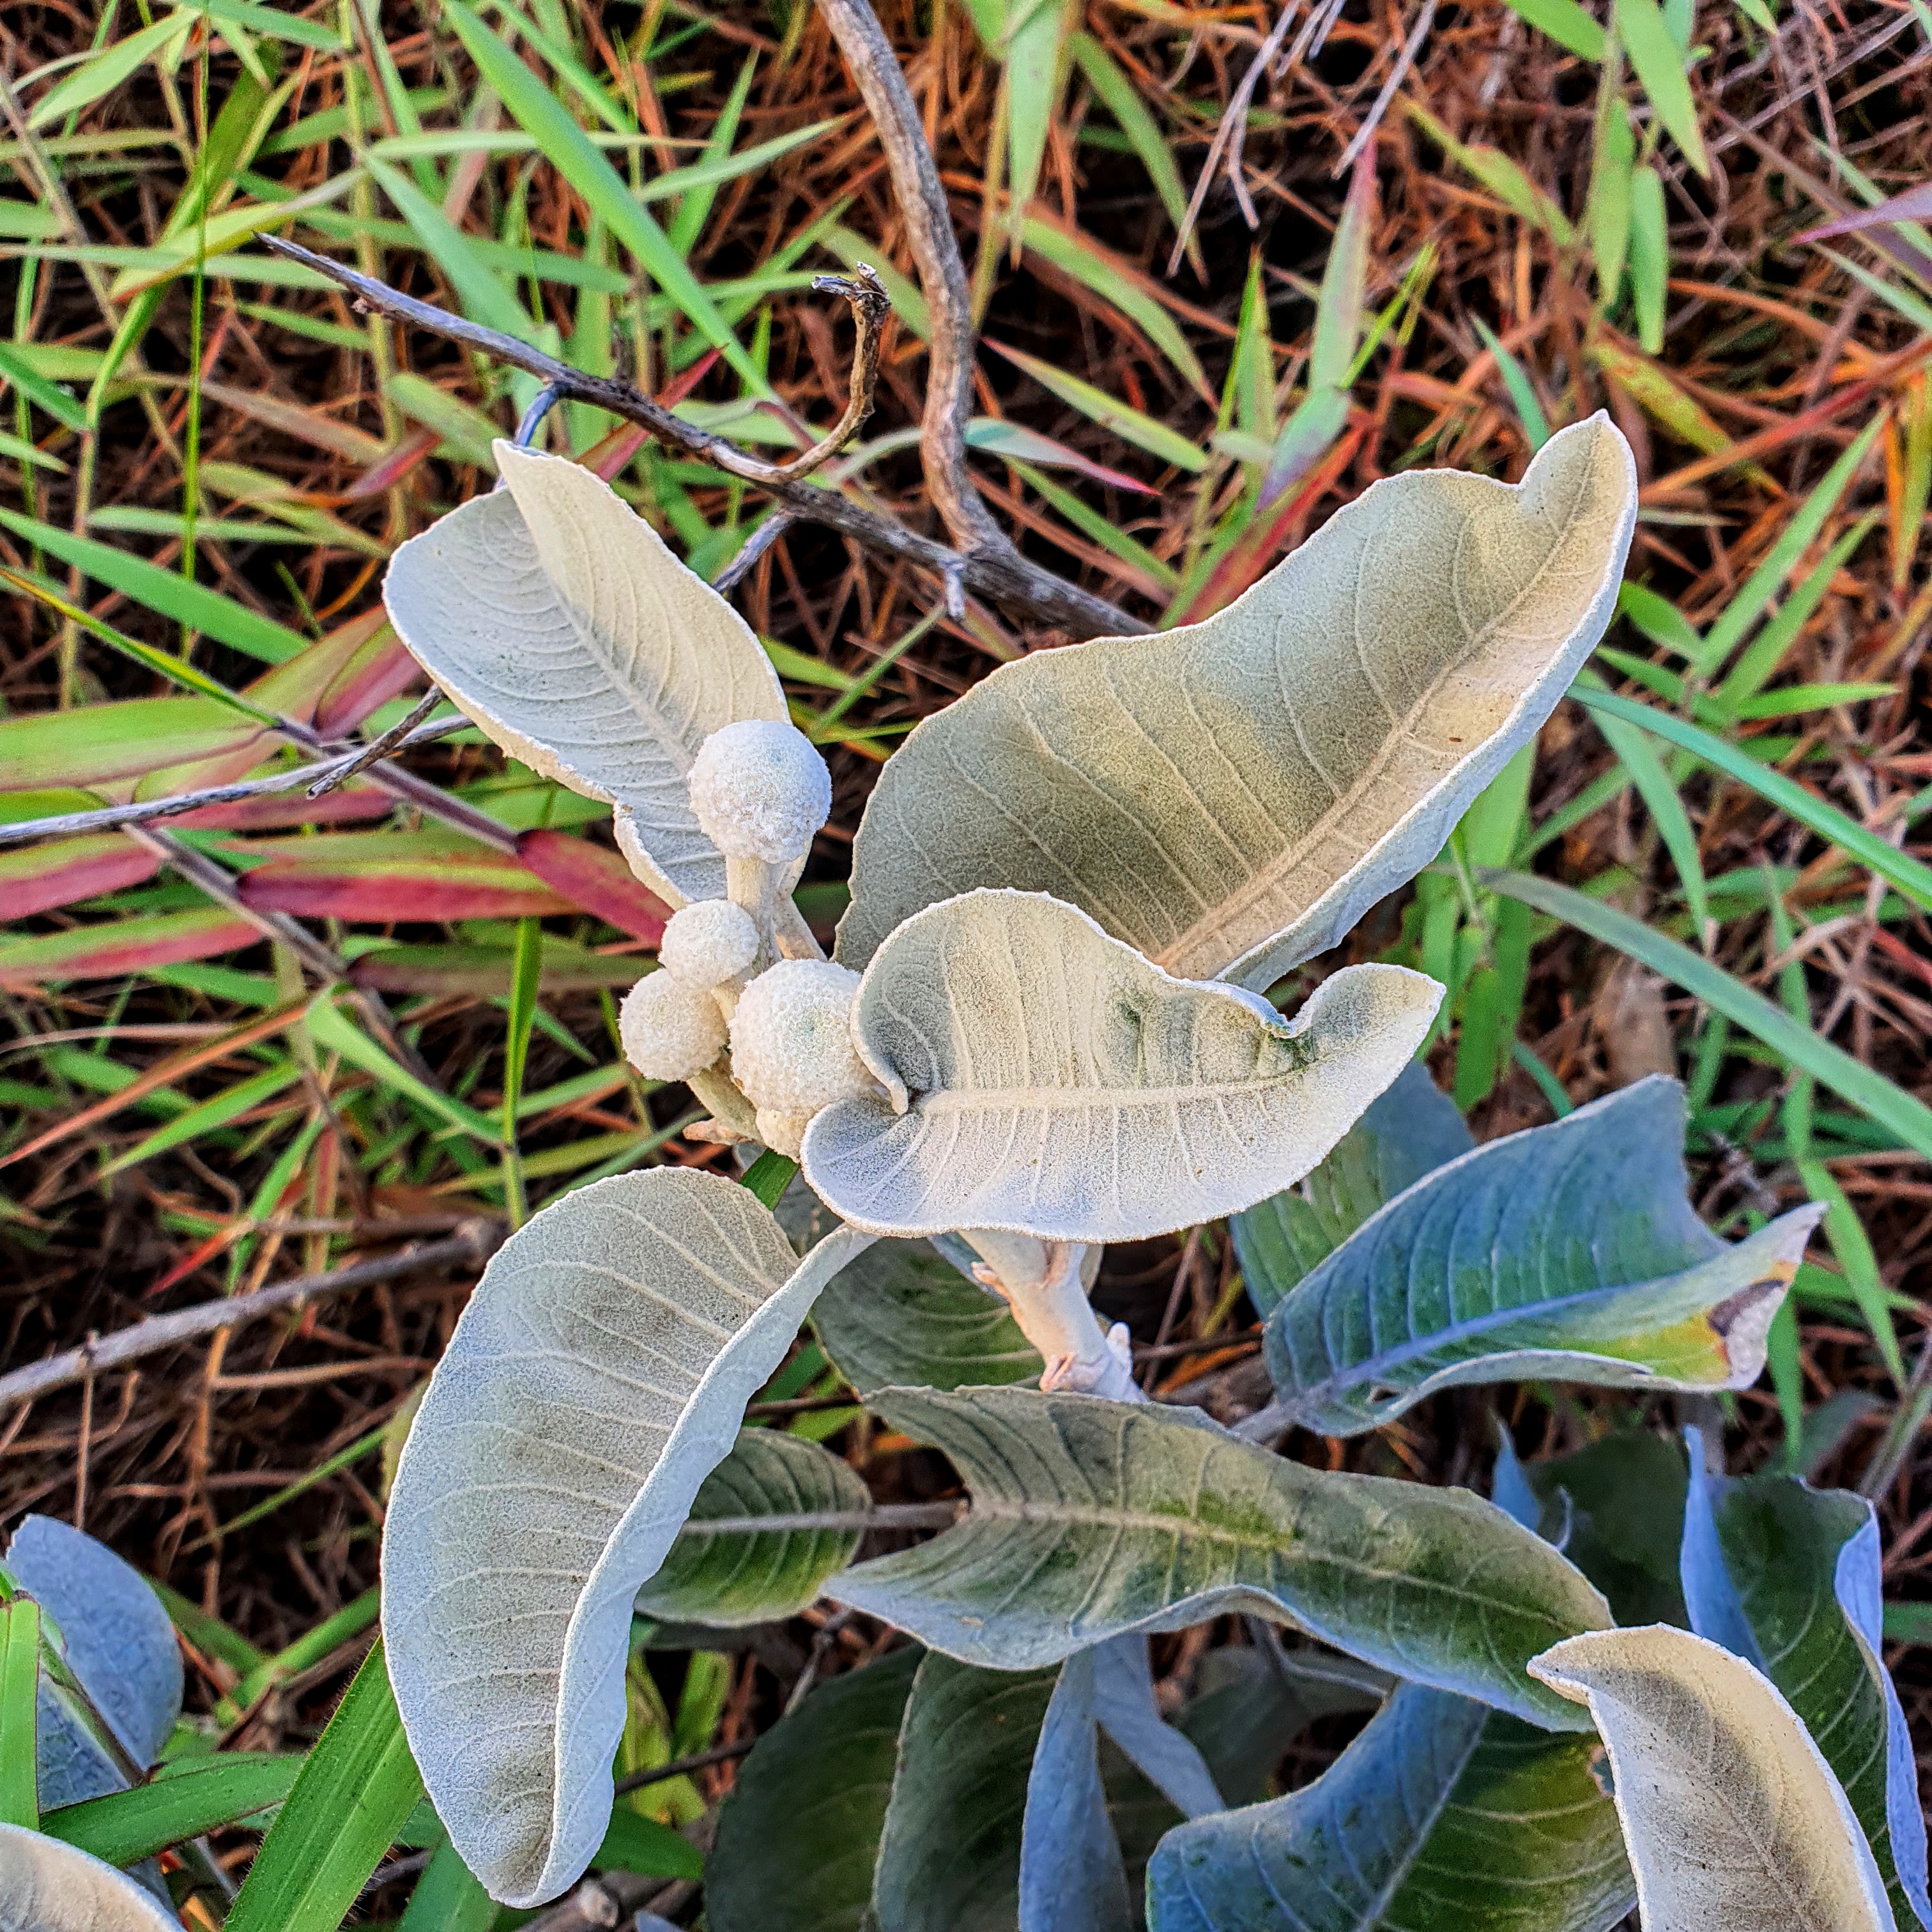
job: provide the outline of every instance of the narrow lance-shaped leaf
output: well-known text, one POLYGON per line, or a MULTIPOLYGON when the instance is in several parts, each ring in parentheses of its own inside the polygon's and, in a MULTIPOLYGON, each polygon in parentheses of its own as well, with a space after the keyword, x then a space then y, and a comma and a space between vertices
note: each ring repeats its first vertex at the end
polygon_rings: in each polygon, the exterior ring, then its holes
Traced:
POLYGON ((1785 1698, 1756 1668, 1703 1638, 1663 1624, 1588 1634, 1558 1643, 1530 1666, 1538 1678, 1587 1706, 1608 1750, 1616 1800, 1636 1880, 1644 1932, 1894 1932, 1895 1923, 1870 1852, 1836 1777, 1785 1698))
POLYGON ((986 1227, 1076 1242, 1136 1239, 1238 1210, 1300 1178, 1331 1148, 1369 1100, 1394 1079, 1422 1042, 1442 994, 1435 982, 1398 967, 1350 967, 1327 980, 1288 1022, 1257 995, 1227 985, 1174 980, 1074 908, 1043 896, 989 890, 928 908, 896 933, 868 967, 854 1008, 854 1038, 890 1097, 842 1101, 814 1118, 802 1146, 806 1178, 830 1206, 858 1227, 904 1237, 986 1227))
POLYGON ((290 1795, 271 1826, 225 1924, 225 1932, 336 1932, 424 1795, 423 1783, 403 1732, 382 1642, 367 1654, 324 1731, 303 1762, 290 1795))
POLYGON ((910 1646, 818 1686, 761 1736, 741 1766, 719 1814, 716 1840, 706 1868, 704 1907, 711 1932, 862 1932, 869 1912, 874 1869, 896 1766, 901 1722, 922 1653, 910 1646))
POLYGON ((1426 1174, 1468 1152, 1475 1143, 1460 1112, 1420 1063, 1411 1063, 1371 1105, 1330 1153, 1296 1188, 1275 1195, 1232 1218, 1230 1227, 1248 1294, 1264 1318, 1307 1274, 1377 1210, 1426 1174))
POLYGON ((1313 1784, 1284 1797, 1179 1826, 1164 1838, 1148 1869, 1147 1903, 1150 1932, 1606 1932, 1628 1915, 1635 1894, 1613 1806, 1591 1772, 1594 1739, 1551 1736, 1466 1699, 1412 1684, 1401 1686, 1334 1765, 1313 1784))
POLYGON ((1723 1389, 1748 1386, 1762 1370, 1766 1334, 1822 1209, 1809 1204, 1730 1246, 1699 1222, 1685 1193, 1683 1090, 1675 1082, 1652 1076, 1549 1124, 1489 1143, 1436 1170, 1377 1213, 1294 1288, 1268 1318, 1268 1363, 1284 1407, 1297 1421, 1333 1435, 1380 1426, 1438 1388, 1537 1377, 1649 1389, 1723 1389))
POLYGON ((1003 668, 915 730, 880 775, 854 845, 852 904, 839 928, 838 957, 860 967, 920 908, 984 885, 1047 892, 1082 908, 1110 932, 1176 975, 1260 987, 1334 941, 1435 854, 1464 808, 1546 717, 1609 622, 1635 517, 1635 470, 1620 434, 1600 416, 1553 436, 1516 487, 1456 472, 1415 472, 1378 482, 1244 596, 1206 622, 1156 636, 1104 640, 1034 655, 1003 668))
POLYGON ((1699 1432, 1690 1430, 1692 1475, 1681 1550, 1684 1593, 1693 1628, 1761 1669, 1790 1702, 1838 1778, 1871 1847, 1900 1924, 1932 1922, 1926 1900, 1926 1838, 1912 1748, 1897 1692, 1882 1664, 1880 1532, 1872 1504, 1848 1491, 1816 1491, 1796 1478, 1768 1474, 1730 1480, 1706 1474, 1699 1432))
POLYGON ((612 1758, 625 1719, 623 1676, 634 1598, 662 1565, 703 1482, 730 1450, 746 1402, 776 1366, 814 1296, 864 1238, 841 1230, 798 1261, 774 1217, 745 1189, 701 1172, 662 1168, 602 1181, 562 1198, 513 1236, 490 1264, 431 1382, 398 1465, 383 1551, 384 1624, 402 1718, 438 1814, 466 1862, 506 1903, 531 1905, 552 1897, 577 1876, 598 1847, 610 1807, 612 1758))
POLYGON ((0 1822, 0 1932, 179 1932, 179 1922, 135 1881, 82 1851, 16 1825, 0 1822))
POLYGON ((1108 1814, 1100 1766, 1094 1651, 1078 1652, 1063 1663, 1042 1724, 1027 1780, 1018 1878, 1018 1932, 1132 1932, 1136 1922, 1120 1846, 1108 1814))
POLYGON ((845 1567, 858 1546, 871 1496, 864 1484, 845 1462, 810 1442, 776 1430, 742 1430, 731 1451, 705 1479, 663 1565, 638 1594, 637 1612, 666 1621, 732 1628, 792 1616, 814 1602, 826 1579, 845 1567))
POLYGON ((619 840, 644 882, 674 905, 724 894, 724 860, 698 828, 687 796, 686 773, 704 739, 724 724, 748 718, 783 721, 788 712, 776 675, 753 633, 723 598, 674 556, 654 531, 593 473, 572 462, 498 442, 494 448, 506 488, 472 499, 398 550, 385 583, 384 598, 398 634, 454 701, 507 752, 581 792, 615 802, 619 840))
POLYGON ((972 1491, 972 1509, 961 1523, 922 1546, 856 1566, 827 1593, 964 1660, 1006 1669, 1035 1669, 1122 1633, 1169 1630, 1238 1610, 1290 1622, 1349 1654, 1400 1675, 1472 1696, 1554 1729, 1581 1728, 1577 1718, 1523 1674, 1545 1631, 1602 1628, 1610 1620, 1603 1598, 1557 1551, 1468 1492, 1313 1470, 1241 1443, 1196 1414, 1006 1388, 942 1394, 904 1388, 881 1394, 872 1405, 895 1427, 945 1452, 972 1491))

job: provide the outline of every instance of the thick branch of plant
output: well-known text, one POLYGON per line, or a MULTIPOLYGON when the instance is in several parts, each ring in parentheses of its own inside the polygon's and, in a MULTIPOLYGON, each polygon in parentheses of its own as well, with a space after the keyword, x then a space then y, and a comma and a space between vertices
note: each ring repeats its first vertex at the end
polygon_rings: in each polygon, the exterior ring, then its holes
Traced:
POLYGON ((32 1400, 133 1362, 152 1352, 250 1321, 316 1296, 334 1294, 439 1267, 480 1268, 500 1245, 504 1231, 500 1223, 481 1217, 466 1222, 452 1236, 344 1267, 332 1272, 303 1276, 247 1294, 224 1298, 145 1320, 0 1377, 0 1406, 32 1400))
POLYGON ((959 585, 1034 622, 1056 626, 1078 638, 1138 634, 1151 628, 1108 602, 1030 562, 1014 549, 956 551, 920 536, 831 490, 784 476, 715 433, 683 420, 626 382, 584 374, 510 335, 478 326, 288 242, 264 236, 266 245, 338 283, 372 311, 457 341, 553 385, 561 398, 590 404, 646 429, 659 440, 764 490, 796 518, 824 524, 874 551, 928 572, 944 586, 959 585))
POLYGON ((928 494, 954 542, 966 550, 1012 553, 1014 546, 975 491, 966 463, 964 436, 973 398, 974 336, 968 275, 955 237, 949 205, 911 94, 893 49, 868 0, 818 0, 818 4, 878 131, 928 306, 930 327, 930 368, 920 444, 928 494))

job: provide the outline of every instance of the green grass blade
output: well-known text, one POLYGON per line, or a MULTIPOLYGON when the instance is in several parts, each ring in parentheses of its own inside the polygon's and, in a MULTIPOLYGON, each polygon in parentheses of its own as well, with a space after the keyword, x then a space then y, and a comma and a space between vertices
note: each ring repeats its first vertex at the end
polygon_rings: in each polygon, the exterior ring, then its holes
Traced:
POLYGON ((758 397, 771 394, 766 380, 662 228, 632 194, 628 187, 577 122, 514 53, 460 0, 447 0, 446 14, 486 82, 566 179, 604 220, 612 235, 623 242, 712 346, 716 347, 758 397))
POLYGON ((302 1076, 302 1069, 292 1061, 285 1061, 264 1070, 200 1102, 110 1161, 101 1169, 101 1179, 223 1126, 296 1082, 302 1076))
POLYGON ((379 1639, 298 1774, 287 1801, 271 1828, 226 1923, 226 1932, 336 1932, 367 1880, 423 1795, 422 1783, 404 1736, 379 1639))
POLYGON ((1573 695, 1600 718, 1621 719, 1658 736, 1754 790, 1768 802, 1870 869, 1919 906, 1932 910, 1932 868, 1890 844, 1881 836, 1816 796, 1796 781, 1767 766, 1747 751, 1670 713, 1616 694, 1579 688, 1573 695))
POLYGON ((1882 412, 1849 446, 1807 497, 1804 503, 1706 634, 1702 653, 1694 668, 1706 678, 1712 677, 1768 605, 1782 582, 1820 532, 1859 468, 1885 420, 1882 412))
POLYGON ((1119 126, 1145 169, 1172 222, 1178 230, 1185 220, 1188 197, 1168 142, 1132 82, 1101 44, 1083 30, 1072 34, 1069 46, 1072 59, 1097 97, 1119 126))
POLYGON ((9 510, 0 509, 0 524, 17 536, 164 616, 266 663, 280 663, 307 647, 309 639, 207 587, 188 582, 178 574, 125 551, 9 510))
POLYGON ((1058 399, 1118 436, 1178 468, 1196 473, 1206 468, 1208 459, 1202 451, 1175 430, 1112 397, 1098 388, 1021 351, 988 340, 986 344, 1024 370, 1058 399))
POLYGON ((282 722, 277 716, 236 693, 180 658, 133 638, 71 604, 40 580, 0 567, 0 581, 6 582, 130 658, 184 689, 206 696, 259 724, 276 727, 282 722))
POLYGON ((58 1808, 42 1819, 42 1831, 116 1866, 126 1867, 170 1846, 250 1817, 283 1802, 289 1795, 304 1762, 299 1755, 224 1754, 189 1762, 142 1786, 58 1808))
MULTIPOLYGON (((1637 724, 1616 712, 1598 708, 1592 715, 1638 791, 1678 873, 1695 932, 1701 940, 1709 931, 1710 914, 1706 884, 1697 837, 1672 777, 1637 724)), ((1580 687, 1574 693, 1580 700, 1586 692, 1580 687)))
POLYGON ((769 1148, 758 1158, 742 1178, 742 1184, 767 1207, 774 1210, 798 1171, 797 1162, 769 1148))
POLYGON ((1800 1073, 1809 1074, 1928 1158, 1932 1158, 1932 1108, 1796 1020, 1778 1006, 1696 952, 1624 912, 1556 881, 1508 870, 1481 872, 1478 881, 1487 889, 1514 898, 1624 954, 1682 988, 1762 1042, 1800 1073))
POLYGON ((1784 656, 1819 605, 1838 573, 1880 519, 1870 514, 1858 520, 1828 550, 1739 656, 1732 670, 1713 695, 1721 706, 1732 711, 1756 697, 1780 665, 1784 656))
POLYGON ((38 1605, 21 1596, 0 1606, 0 1822, 33 1829, 38 1825, 36 1759, 37 1722, 36 1712, 39 1672, 40 1618, 38 1605))
POLYGON ((490 1148, 500 1147, 502 1139, 496 1124, 474 1109, 423 1082, 392 1058, 385 1048, 356 1026, 333 1003, 326 992, 308 1009, 307 1024, 316 1046, 331 1051, 490 1148))
POLYGON ((398 1932, 490 1932, 500 1909, 480 1882, 468 1870, 446 1838, 436 1849, 411 1897, 398 1932))
POLYGON ((531 320, 488 264, 479 258, 470 241, 402 171, 370 154, 364 160, 370 175, 414 232, 424 250, 449 280, 464 314, 474 322, 525 340, 534 332, 531 320))
POLYGON ((1508 0, 1508 3, 1522 18, 1564 47, 1582 58, 1594 62, 1602 61, 1605 50, 1605 36, 1601 26, 1574 0, 1508 0))
POLYGON ((1495 360, 1506 389, 1534 452, 1540 449, 1552 434, 1547 416, 1521 363, 1480 317, 1472 317, 1476 330, 1495 360))
POLYGON ((1654 0, 1615 0, 1615 18, 1619 38, 1658 116, 1696 172, 1708 177, 1709 167, 1683 58, 1654 0))

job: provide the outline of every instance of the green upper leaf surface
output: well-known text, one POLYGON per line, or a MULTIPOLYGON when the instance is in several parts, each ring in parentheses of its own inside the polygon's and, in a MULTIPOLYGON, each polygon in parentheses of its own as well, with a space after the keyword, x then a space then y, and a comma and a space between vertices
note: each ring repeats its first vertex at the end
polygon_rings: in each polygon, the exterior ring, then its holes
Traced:
POLYGON ((1454 1102, 1435 1085, 1425 1066, 1412 1062, 1371 1105, 1334 1150, 1296 1188, 1279 1193, 1232 1218, 1230 1227, 1250 1298, 1264 1318, 1306 1276, 1376 1211, 1425 1174, 1469 1151, 1474 1142, 1454 1102))
POLYGON ((792 1616, 816 1600, 824 1580, 849 1563, 862 1534, 854 1520, 863 1517, 871 1500, 865 1485, 845 1462, 811 1442, 772 1430, 742 1430, 730 1454, 706 1478, 663 1565, 638 1595, 638 1613, 662 1620, 731 1628, 792 1616))
POLYGON ((1591 1774, 1594 1739, 1552 1736, 1465 1699, 1411 1684, 1401 1687, 1335 1764, 1313 1784, 1280 1798, 1184 1824, 1167 1834, 1149 1865, 1147 1888, 1150 1932, 1607 1932, 1628 1913, 1635 1894, 1613 1805, 1591 1774))
POLYGON ((920 1665, 901 1731, 898 1762, 874 1873, 873 1907, 879 1932, 1007 1932, 1017 1925, 1017 1898, 1029 1768, 1059 1673, 1050 1668, 1016 1672, 980 1668, 943 1654, 928 1654, 920 1665))
POLYGON ((1579 1729, 1578 1719, 1523 1674, 1546 1633, 1604 1628, 1610 1619, 1603 1598, 1556 1550, 1468 1492, 1313 1470, 1253 1448, 1189 1413, 1007 1388, 942 1394, 904 1389, 883 1393, 872 1405, 895 1426, 946 1453, 972 1491, 972 1510, 958 1525, 919 1547, 856 1566, 828 1592, 962 1660, 1008 1669, 1034 1669, 1122 1632, 1177 1629, 1231 1611, 1250 1611, 1288 1622, 1390 1672, 1460 1692, 1556 1729, 1579 1729))
POLYGON ((822 1346, 844 1378, 862 1393, 900 1384, 952 1390, 962 1386, 1036 1382, 1046 1365, 1025 1339, 1004 1299, 967 1280, 928 1243, 880 1240, 841 1271, 816 1303, 811 1318, 822 1346))
POLYGON ((1710 1476, 1697 1467, 1684 1519, 1682 1560, 1684 1596, 1694 1629, 1755 1664, 1789 1700, 1838 1777, 1871 1847, 1900 1924, 1926 1922, 1926 1837, 1913 1756, 1902 1710, 1880 1658, 1880 1547, 1877 1522, 1870 1502, 1846 1491, 1816 1491, 1797 1478, 1767 1474, 1738 1480, 1710 1476))
POLYGON ((1419 1047, 1442 995, 1436 982, 1398 967, 1360 965, 1335 974, 1286 1022, 1259 997, 1225 984, 1176 981, 1073 907, 1042 895, 985 890, 925 909, 896 932, 866 970, 853 1013, 854 1038, 887 1096, 841 1101, 814 1118, 802 1146, 805 1174, 816 1192, 848 1221, 875 1233, 910 1236, 984 1227, 1080 1243, 1137 1238, 1238 1210, 1298 1178, 1322 1158, 1419 1047))
POLYGON ((1700 1222, 1685 1194, 1682 1090, 1673 1082, 1652 1077, 1546 1126, 1492 1142, 1435 1171, 1376 1214, 1294 1288, 1268 1318, 1268 1362, 1282 1404, 1297 1422, 1333 1435, 1378 1427, 1436 1390, 1459 1384, 1541 1377, 1636 1388, 1732 1388, 1749 1385, 1762 1370, 1766 1334, 1822 1210, 1814 1204, 1792 1211, 1733 1247, 1700 1222))
POLYGON ((874 1868, 897 1762, 901 1722, 922 1653, 909 1646, 818 1686, 763 1735, 741 1766, 719 1814, 716 1840, 707 1869, 704 1906, 711 1932, 862 1932, 871 1904, 874 1868))
POLYGON ((489 1264, 431 1381, 400 1460, 385 1536, 383 1614, 398 1702, 428 1787, 452 1840, 496 1897, 519 1905, 548 1900, 580 1873, 602 1840, 610 1804, 612 1757, 625 1720, 623 1672, 634 1598, 664 1561, 705 1479, 731 1450, 746 1404, 778 1365, 817 1292, 864 1239, 841 1230, 798 1261, 773 1216, 744 1188, 700 1172, 662 1167, 596 1183, 554 1203, 512 1238, 489 1264))
POLYGON ((921 908, 982 886, 1044 892, 1072 903, 1178 977, 1265 986, 1297 961, 1331 946, 1370 906, 1432 858, 1463 809, 1546 718, 1608 623, 1635 518, 1635 470, 1621 436, 1600 416, 1554 436, 1517 487, 1454 472, 1414 472, 1378 482, 1245 595, 1206 622, 1155 636, 1108 639, 1034 654, 1000 669, 911 734, 874 787, 854 848, 853 903, 839 928, 838 957, 862 967, 898 926, 921 908))

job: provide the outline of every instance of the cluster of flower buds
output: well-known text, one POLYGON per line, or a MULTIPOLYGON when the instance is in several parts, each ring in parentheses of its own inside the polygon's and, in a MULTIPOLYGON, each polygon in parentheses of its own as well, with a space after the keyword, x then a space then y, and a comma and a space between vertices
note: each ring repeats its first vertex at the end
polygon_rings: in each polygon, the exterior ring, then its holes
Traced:
POLYGON ((690 798, 700 827, 726 859, 727 898, 686 904, 666 922, 657 970, 638 982, 622 1003, 620 1031, 626 1058, 647 1078, 691 1082, 736 1137, 751 1137, 795 1158, 809 1120, 825 1106, 878 1088, 854 1046, 850 1019, 860 976, 823 958, 777 958, 777 908, 797 882, 812 838, 830 813, 830 776, 820 755, 804 735, 788 723, 754 719, 726 725, 705 740, 688 775, 690 798))

